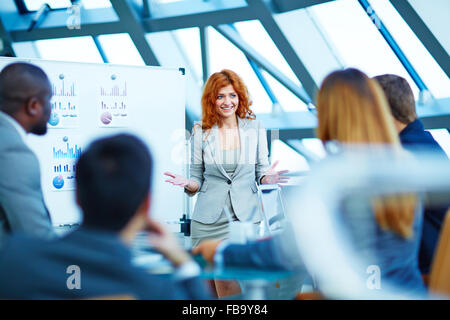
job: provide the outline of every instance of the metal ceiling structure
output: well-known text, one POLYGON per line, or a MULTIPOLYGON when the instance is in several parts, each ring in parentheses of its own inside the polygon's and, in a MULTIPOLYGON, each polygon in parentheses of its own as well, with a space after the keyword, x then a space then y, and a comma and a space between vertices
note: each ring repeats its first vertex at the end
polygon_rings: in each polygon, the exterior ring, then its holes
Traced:
MULTIPOLYGON (((29 12, 23 0, 2 0, 0 4, 0 36, 2 40, 1 55, 15 56, 12 43, 85 36, 92 37, 104 62, 108 60, 97 37, 106 34, 128 33, 146 65, 162 65, 147 38, 148 34, 194 27, 199 28, 202 66, 202 78, 205 82, 209 74, 208 38, 207 27, 212 27, 242 52, 248 60, 269 96, 273 96, 270 88, 259 71, 264 70, 309 107, 310 111, 286 112, 278 112, 270 114, 258 114, 258 118, 262 120, 267 128, 269 136, 276 135, 289 146, 300 153, 304 153, 301 146, 294 140, 315 137, 316 119, 313 104, 319 85, 312 75, 306 63, 300 57, 278 24, 275 15, 336 0, 185 0, 162 2, 147 0, 110 0, 110 7, 87 10, 81 7, 80 14, 81 28, 67 28, 67 9, 52 9, 33 30, 27 31, 36 12, 29 12), (272 40, 302 86, 297 84, 242 38, 233 25, 237 22, 258 20, 272 40)), ((446 75, 450 77, 450 59, 446 50, 407 0, 388 0, 406 22, 446 75)), ((433 100, 425 106, 418 108, 419 115, 428 129, 443 128, 450 129, 450 98, 433 100)), ((421 91, 429 90, 388 31, 388 26, 382 25, 380 32, 421 91)), ((199 102, 187 101, 187 130, 199 116, 199 102)), ((368 10, 369 3, 365 0, 356 0, 368 14, 377 14, 372 10, 368 10)))

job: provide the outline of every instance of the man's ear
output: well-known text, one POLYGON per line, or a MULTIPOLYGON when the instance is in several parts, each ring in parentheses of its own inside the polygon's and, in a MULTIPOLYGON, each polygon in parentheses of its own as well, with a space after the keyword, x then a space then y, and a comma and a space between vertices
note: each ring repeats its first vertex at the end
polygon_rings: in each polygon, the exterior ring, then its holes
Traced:
POLYGON ((41 101, 38 98, 34 97, 30 97, 25 104, 25 111, 27 115, 32 117, 34 118, 40 115, 41 112, 42 114, 42 105, 41 101))

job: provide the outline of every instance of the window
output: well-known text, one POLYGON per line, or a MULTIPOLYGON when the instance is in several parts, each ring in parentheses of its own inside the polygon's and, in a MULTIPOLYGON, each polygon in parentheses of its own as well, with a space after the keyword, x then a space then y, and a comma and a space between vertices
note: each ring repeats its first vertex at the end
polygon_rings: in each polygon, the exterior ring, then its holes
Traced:
POLYGON ((220 34, 216 30, 209 26, 207 30, 209 39, 208 45, 210 61, 210 72, 212 73, 217 72, 223 69, 230 69, 238 73, 245 83, 248 88, 253 103, 251 108, 256 113, 267 113, 271 112, 272 106, 272 102, 262 86, 243 53, 220 34))
POLYGON ((447 53, 450 53, 450 39, 448 35, 449 25, 449 21, 448 17, 450 10, 450 2, 447 0, 433 0, 432 5, 429 1, 417 0, 408 0, 408 1, 434 35, 443 46, 446 49, 447 53))
MULTIPOLYGON (((72 4, 70 0, 25 0, 25 5, 29 11, 36 11, 45 3, 49 4, 52 9, 62 9, 66 8, 71 7, 72 4)), ((85 9, 91 9, 111 7, 111 4, 109 0, 85 0, 81 2, 85 9)))
MULTIPOLYGON (((276 46, 259 21, 253 20, 252 21, 240 22, 235 24, 236 29, 245 41, 273 65, 283 74, 285 75, 296 84, 300 87, 300 83, 295 75, 276 46)), ((268 73, 261 68, 261 71, 268 84, 274 93, 281 106, 284 111, 297 111, 308 110, 304 103, 268 73)))
POLYGON ((391 34, 431 92, 435 98, 450 97, 450 80, 431 55, 400 15, 388 0, 369 0, 372 7, 389 30, 391 34))
POLYGON ((280 71, 297 84, 300 85, 299 81, 270 37, 260 22, 256 20, 241 22, 236 23, 235 26, 241 37, 253 48, 267 59, 280 71))
POLYGON ((180 47, 180 51, 185 55, 184 60, 188 62, 191 69, 194 73, 193 75, 196 81, 198 81, 200 86, 202 86, 202 75, 203 73, 201 52, 200 37, 199 28, 187 28, 185 29, 180 29, 173 31, 173 33, 177 42, 180 47))
POLYGON ((302 142, 305 147, 320 158, 324 158, 326 157, 326 153, 325 149, 321 140, 317 138, 306 138, 301 140, 303 141, 302 142))
POLYGON ((24 0, 26 7, 29 11, 36 11, 45 3, 46 3, 53 9, 59 9, 66 8, 71 6, 71 4, 70 0, 24 0))
POLYGON ((123 34, 102 35, 97 37, 107 58, 109 63, 128 65, 138 65, 143 66, 145 64, 141 56, 135 46, 131 38, 128 33, 121 33, 123 34))
POLYGON ((43 40, 36 41, 35 44, 41 58, 49 60, 69 61, 80 62, 103 63, 103 61, 92 38, 87 36, 85 37, 79 37, 55 39, 43 40))
POLYGON ((355 67, 366 73, 371 77, 381 74, 388 73, 396 74, 407 79, 412 88, 416 98, 418 97, 418 88, 373 23, 362 7, 357 1, 351 0, 337 0, 318 5, 311 7, 311 10, 319 21, 324 33, 335 49, 337 54, 346 67, 355 67))
MULTIPOLYGON (((288 170, 291 172, 302 172, 307 171, 311 168, 308 163, 304 157, 295 151, 280 140, 273 140, 271 147, 271 161, 272 165, 276 160, 280 161, 275 169, 278 171, 283 170, 288 170)), ((297 177, 291 177, 288 184, 294 184, 298 183, 301 178, 297 177)))
POLYGON ((450 158, 450 134, 447 129, 431 129, 433 130, 428 130, 433 136, 434 138, 439 144, 446 153, 449 158, 450 158))
POLYGON ((268 84, 272 90, 282 108, 282 110, 287 112, 294 111, 307 111, 307 106, 296 96, 284 86, 269 74, 262 69, 262 73, 268 84))
POLYGON ((84 0, 82 3, 83 7, 86 9, 106 8, 112 6, 109 0, 84 0))

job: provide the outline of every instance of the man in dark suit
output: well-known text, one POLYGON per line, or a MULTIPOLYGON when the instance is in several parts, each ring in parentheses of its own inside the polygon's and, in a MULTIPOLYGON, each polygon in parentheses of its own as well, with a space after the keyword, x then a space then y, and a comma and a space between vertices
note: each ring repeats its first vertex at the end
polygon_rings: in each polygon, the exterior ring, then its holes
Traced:
MULTIPOLYGON (((425 152, 430 152, 435 154, 436 156, 448 159, 447 155, 429 132, 425 131, 424 126, 418 118, 416 112, 414 96, 412 91, 408 83, 405 79, 395 75, 387 74, 378 76, 374 78, 381 86, 388 100, 397 130, 403 147, 418 156, 425 152)), ((435 250, 438 241, 441 228, 447 210, 444 208, 426 207, 424 213, 423 228, 420 248, 419 253, 419 268, 424 275, 429 273, 435 250)))
POLYGON ((48 241, 34 239, 17 234, 9 238, 0 254, 0 298, 25 299, 62 299, 122 296, 141 299, 204 299, 210 297, 198 276, 200 271, 198 266, 178 243, 174 235, 167 231, 158 223, 148 217, 151 199, 150 191, 152 164, 151 156, 145 145, 136 137, 123 134, 95 141, 81 156, 76 166, 76 199, 83 212, 83 222, 80 228, 60 239, 48 241), (174 272, 172 276, 151 274, 133 264, 130 246, 137 233, 145 229, 150 233, 149 239, 154 249, 163 254, 174 265, 174 272))
POLYGON ((55 236, 49 215, 44 202, 41 188, 40 169, 38 161, 35 155, 26 144, 26 136, 28 132, 38 135, 44 135, 47 131, 47 125, 51 112, 50 100, 52 95, 51 86, 46 74, 38 67, 27 63, 14 63, 5 67, 0 74, 0 210, 0 247, 7 234, 17 232, 22 232, 32 236, 48 239, 55 236))

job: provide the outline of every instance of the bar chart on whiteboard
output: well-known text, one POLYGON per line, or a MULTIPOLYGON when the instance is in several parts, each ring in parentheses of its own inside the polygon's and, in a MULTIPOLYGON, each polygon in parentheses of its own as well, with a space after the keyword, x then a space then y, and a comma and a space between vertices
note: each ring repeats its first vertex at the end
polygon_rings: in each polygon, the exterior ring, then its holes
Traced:
POLYGON ((112 85, 106 86, 100 86, 100 92, 98 106, 98 124, 102 127, 127 127, 129 124, 129 116, 127 84, 126 82, 116 82, 112 85))
MULTIPOLYGON (((162 176, 164 171, 183 172, 185 164, 173 157, 173 149, 178 146, 179 140, 184 142, 185 136, 181 135, 180 140, 172 139, 174 132, 185 130, 186 76, 177 68, 168 68, 148 66, 141 67, 124 65, 85 63, 62 61, 49 61, 37 59, 25 59, 30 63, 41 67, 47 75, 51 85, 52 98, 50 102, 52 111, 46 136, 31 135, 27 137, 28 144, 39 160, 41 182, 44 199, 54 225, 82 223, 82 214, 76 202, 76 163, 82 153, 94 140, 118 134, 132 134, 141 139, 155 156, 154 177, 162 176)), ((160 221, 179 221, 185 201, 184 193, 159 179, 154 179, 154 200, 152 204, 153 217, 160 221)), ((23 58, 10 58, 0 57, 0 68, 15 61, 23 61, 23 58)))
POLYGON ((79 101, 76 88, 75 83, 62 74, 51 79, 53 96, 51 101, 52 111, 50 118, 48 122, 50 128, 75 128, 79 126, 79 101))
POLYGON ((51 185, 50 187, 52 191, 56 191, 75 190, 75 167, 77 159, 80 157, 82 149, 80 145, 80 137, 75 135, 70 136, 64 135, 59 136, 53 136, 51 146, 52 160, 50 169, 52 174, 51 185))

